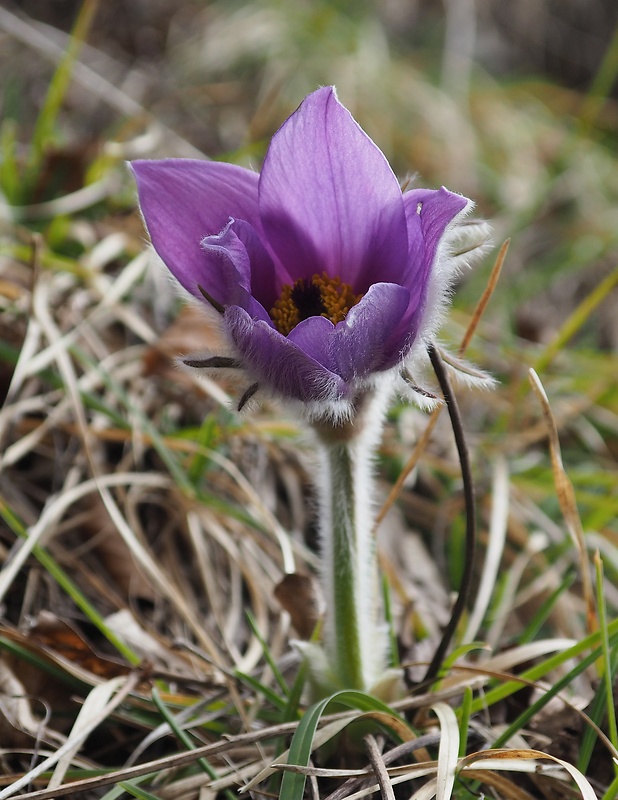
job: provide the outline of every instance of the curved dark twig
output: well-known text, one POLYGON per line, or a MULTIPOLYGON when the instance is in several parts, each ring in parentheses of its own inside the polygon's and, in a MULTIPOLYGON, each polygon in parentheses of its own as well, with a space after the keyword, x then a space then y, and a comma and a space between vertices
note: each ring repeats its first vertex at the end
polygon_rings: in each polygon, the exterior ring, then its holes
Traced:
POLYGON ((422 682, 424 684, 433 682, 438 674, 451 641, 464 610, 470 593, 474 563, 476 524, 475 495, 468 449, 466 444, 459 410, 442 360, 434 345, 429 345, 428 354, 445 400, 453 431, 461 467, 466 509, 466 525, 464 569, 458 596, 449 621, 422 682))
POLYGON ((225 306, 218 301, 211 295, 200 285, 198 284, 198 289, 204 298, 219 314, 223 314, 225 311, 225 306))
POLYGON ((242 395, 237 405, 237 411, 240 412, 249 400, 256 394, 259 389, 259 385, 257 382, 250 385, 245 391, 242 395))
POLYGON ((191 358, 183 359, 183 363, 187 366, 200 369, 212 369, 219 368, 238 369, 242 367, 241 362, 234 358, 221 356, 214 356, 205 359, 191 358))

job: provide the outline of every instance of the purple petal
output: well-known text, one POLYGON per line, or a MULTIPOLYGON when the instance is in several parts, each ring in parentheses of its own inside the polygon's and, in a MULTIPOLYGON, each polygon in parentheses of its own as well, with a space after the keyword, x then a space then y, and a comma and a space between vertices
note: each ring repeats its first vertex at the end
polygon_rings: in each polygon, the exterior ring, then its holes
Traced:
POLYGON ((251 293, 265 308, 270 309, 278 298, 279 293, 276 281, 276 269, 269 254, 258 235, 252 226, 243 220, 236 220, 232 227, 245 248, 251 265, 249 285, 247 287, 251 293))
POLYGON ((198 288, 198 284, 222 304, 227 288, 225 277, 214 271, 200 244, 205 237, 220 233, 231 217, 244 220, 254 227, 259 227, 257 203, 258 174, 234 165, 188 159, 167 159, 169 160, 135 161, 131 164, 137 182, 140 207, 153 245, 157 253, 184 288, 199 299, 203 299, 198 288))
POLYGON ((320 316, 308 318, 295 327, 287 338, 331 372, 340 375, 346 382, 364 378, 372 372, 388 369, 402 360, 412 343, 415 332, 413 328, 414 310, 410 305, 410 293, 406 288, 392 284, 374 284, 358 304, 351 309, 344 320, 335 326, 327 318, 320 316))
POLYGON ((337 361, 333 354, 335 327, 330 320, 322 316, 314 316, 302 321, 289 333, 287 338, 300 348, 304 352, 331 372, 337 372, 337 361))
POLYGON ((371 373, 391 368, 403 359, 410 347, 416 332, 413 328, 414 310, 410 303, 410 293, 407 288, 393 284, 378 283, 373 285, 357 305, 350 310, 344 321, 336 326, 332 345, 337 364, 336 371, 346 382, 367 377, 371 373))
POLYGON ((346 396, 347 388, 344 382, 339 376, 334 374, 300 349, 296 344, 280 334, 262 320, 252 320, 242 308, 230 307, 225 312, 224 319, 228 330, 247 367, 259 382, 273 389, 282 396, 306 402, 316 401, 325 402, 339 400, 346 396))
POLYGON ((399 283, 407 263, 407 233, 400 187, 385 157, 338 100, 332 86, 312 93, 274 135, 264 163, 259 185, 260 215, 267 242, 282 267, 281 282, 289 282, 325 271, 363 292, 377 280, 399 283))
POLYGON ((409 191, 402 196, 406 215, 408 231, 410 271, 404 284, 410 289, 412 306, 420 311, 424 300, 431 269, 434 263, 440 241, 450 223, 471 203, 467 198, 449 191, 443 187, 438 190, 420 189, 409 191))
MULTIPOLYGON (((236 232, 239 223, 232 219, 220 234, 207 237, 201 242, 210 272, 216 275, 219 286, 219 293, 212 296, 224 306, 235 305, 242 307, 253 317, 263 319, 271 324, 269 316, 264 307, 250 294, 252 265, 250 256, 245 245, 236 232)), ((246 222, 242 228, 244 238, 249 239, 250 226, 246 222)))

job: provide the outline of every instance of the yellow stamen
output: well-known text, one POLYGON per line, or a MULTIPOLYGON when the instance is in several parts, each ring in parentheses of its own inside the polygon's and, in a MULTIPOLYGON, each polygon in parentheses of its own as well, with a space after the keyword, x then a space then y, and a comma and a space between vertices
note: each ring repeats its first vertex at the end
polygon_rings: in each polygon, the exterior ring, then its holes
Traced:
POLYGON ((270 312, 270 316, 279 332, 286 336, 301 321, 312 316, 324 316, 335 324, 343 320, 350 309, 360 301, 362 294, 354 294, 353 287, 337 278, 331 278, 324 272, 314 275, 309 279, 299 279, 293 284, 284 286, 280 297, 276 302, 270 312))

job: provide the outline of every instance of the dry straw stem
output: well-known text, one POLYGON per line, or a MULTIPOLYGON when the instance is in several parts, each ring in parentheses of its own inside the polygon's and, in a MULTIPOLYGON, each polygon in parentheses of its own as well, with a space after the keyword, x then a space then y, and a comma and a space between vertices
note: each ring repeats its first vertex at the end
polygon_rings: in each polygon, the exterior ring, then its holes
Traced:
MULTIPOLYGON (((442 410, 441 406, 433 411, 425 429, 416 444, 409 458, 391 489, 376 518, 374 529, 376 531, 399 496, 407 478, 419 461, 430 440, 442 410)), ((506 256, 510 242, 510 240, 506 240, 501 247, 493 267, 486 287, 476 307, 459 348, 459 356, 464 354, 477 328, 481 318, 496 288, 506 256)))
MULTIPOLYGON (((20 795, 20 800, 44 800, 73 795, 125 781, 144 775, 182 767, 192 764, 201 758, 209 758, 219 755, 232 754, 237 750, 269 740, 275 740, 284 735, 293 734, 297 727, 298 722, 290 722, 230 737, 222 738, 215 742, 184 752, 146 762, 138 765, 113 771, 106 775, 83 779, 51 789, 44 789, 20 795)), ((322 727, 316 738, 316 746, 328 740, 352 721, 360 716, 358 712, 351 711, 322 717, 321 723, 322 727)), ((30 772, 20 787, 26 785, 33 776, 30 772)), ((356 774, 363 774, 360 770, 356 774)), ((5 796, 0 795, 0 800, 5 796)))
MULTIPOLYGON (((455 776, 460 775, 500 789, 504 792, 503 796, 519 800, 529 800, 530 796, 514 783, 495 773, 504 771, 534 774, 549 774, 561 783, 565 772, 574 780, 583 800, 596 800, 596 795, 591 785, 579 770, 564 760, 539 751, 525 748, 483 750, 458 759, 449 756, 447 765, 447 754, 442 741, 450 735, 441 727, 440 751, 443 760, 425 762, 386 769, 386 776, 390 790, 395 786, 422 777, 430 778, 409 799, 414 800, 451 800, 455 776), (550 761, 553 765, 544 765, 543 761, 550 761)), ((339 778, 358 775, 358 779, 366 779, 367 770, 333 770, 291 765, 282 766, 285 770, 316 777, 339 778)), ((360 800, 381 791, 384 799, 392 796, 383 792, 381 783, 373 781, 356 790, 351 789, 351 785, 346 783, 347 792, 343 793, 344 787, 329 796, 327 800, 360 800)), ((459 737, 453 729, 452 743, 448 745, 448 753, 452 751, 451 745, 459 737)), ((386 761, 390 754, 385 754, 381 757, 386 761)))
MULTIPOLYGON (((226 675, 224 654, 214 642, 196 609, 179 585, 151 554, 140 531, 139 514, 132 512, 146 492, 175 491, 170 476, 154 473, 122 472, 100 475, 99 445, 101 438, 84 405, 84 392, 100 388, 103 373, 108 367, 117 382, 120 378, 122 361, 131 368, 130 380, 134 377, 137 350, 125 351, 107 356, 99 331, 117 319, 129 327, 136 314, 118 313, 121 298, 142 275, 146 263, 143 256, 131 261, 108 293, 104 284, 107 278, 93 270, 90 283, 100 290, 100 301, 87 318, 65 335, 57 323, 52 308, 58 287, 66 279, 59 275, 38 270, 38 249, 33 247, 34 270, 38 277, 33 286, 27 340, 31 343, 22 353, 9 390, 9 400, 3 410, 3 423, 8 425, 23 411, 30 398, 19 399, 27 390, 26 380, 45 367, 57 367, 64 390, 51 392, 45 397, 32 398, 35 414, 39 409, 49 413, 45 421, 5 451, 1 467, 9 467, 37 448, 47 433, 69 426, 81 442, 81 451, 86 457, 85 462, 69 471, 59 492, 49 497, 38 520, 29 527, 27 539, 20 543, 0 574, 0 595, 5 597, 35 547, 49 542, 59 529, 66 512, 90 494, 98 493, 111 519, 142 571, 162 598, 166 598, 212 662, 226 675), (85 342, 100 350, 99 367, 95 362, 78 378, 71 350, 74 346, 83 347, 85 342), (125 515, 110 491, 113 487, 126 490, 127 511, 125 515), (88 465, 92 478, 82 476, 84 465, 88 465)), ((199 453, 213 460, 229 475, 245 497, 243 504, 253 512, 279 547, 284 565, 293 570, 295 561, 289 541, 258 493, 229 459, 209 450, 199 453)), ((263 587, 258 587, 249 566, 240 569, 250 593, 259 625, 264 631, 268 631, 268 609, 263 587)), ((240 663, 249 672, 261 656, 259 643, 254 638, 240 663)), ((94 249, 89 255, 91 261, 113 258, 118 248, 105 246, 99 255, 94 249)), ((230 680, 229 691, 243 718, 243 708, 234 683, 230 680)), ((230 558, 236 566, 252 563, 240 553, 229 552, 230 558)), ((154 335, 142 324, 138 334, 152 342, 154 335)), ((218 537, 214 522, 207 526, 214 539, 218 537)), ((226 532, 217 538, 225 550, 226 532)), ((132 444, 143 445, 133 431, 132 444)), ((241 619, 243 609, 237 610, 236 618, 241 619)), ((201 525, 208 524, 200 515, 201 525)))
MULTIPOLYGON (((209 651, 212 658, 218 663, 220 656, 205 633, 202 622, 187 602, 182 591, 172 584, 167 576, 136 536, 133 528, 129 525, 112 496, 107 484, 106 476, 100 475, 95 458, 86 413, 80 393, 75 368, 68 351, 69 343, 57 327, 50 309, 50 293, 49 280, 44 280, 42 275, 35 285, 33 293, 33 311, 46 337, 53 346, 54 358, 67 391, 71 409, 77 421, 77 427, 97 490, 115 526, 139 564, 152 581, 154 586, 169 600, 191 627, 201 644, 209 651)), ((13 578, 17 573, 13 563, 10 577, 5 576, 5 586, 10 583, 9 578, 13 578)), ((47 530, 39 521, 40 536, 47 530)), ((29 543, 32 547, 36 540, 29 537, 29 543)), ((27 551, 25 545, 21 551, 27 551)))
POLYGON ((541 382, 534 369, 530 369, 529 378, 531 385, 541 404, 548 431, 551 462, 558 501, 569 533, 578 551, 580 564, 580 572, 587 615, 587 627, 590 632, 597 630, 598 626, 590 569, 583 528, 578 510, 574 489, 563 465, 558 431, 548 398, 541 382))
POLYGON ((497 749, 474 753, 464 757, 459 761, 458 768, 461 772, 471 769, 482 771, 489 770, 511 771, 536 774, 544 772, 544 767, 540 762, 549 760, 568 772, 570 776, 576 783, 584 800, 597 800, 596 794, 588 781, 577 768, 560 758, 532 749, 497 749))
MULTIPOLYGON (((140 672, 134 672, 125 678, 113 679, 104 691, 108 696, 117 690, 116 696, 109 700, 86 720, 82 719, 78 726, 77 721, 69 738, 55 753, 42 761, 33 769, 4 789, 0 791, 0 800, 11 797, 41 775, 67 758, 71 759, 92 732, 108 719, 110 715, 128 696, 137 686, 141 678, 140 672)), ((53 797, 55 791, 59 797, 62 792, 62 787, 56 785, 53 775, 50 783, 49 796, 53 797)), ((66 767, 62 766, 58 774, 62 775, 66 767)))
POLYGON ((386 766, 376 740, 373 736, 369 735, 365 739, 370 762, 377 778, 383 800, 395 800, 393 788, 390 782, 386 766))
POLYGON ((436 800, 450 800, 455 780, 458 759, 459 745, 459 727, 457 718, 453 709, 447 703, 436 703, 431 707, 438 718, 440 726, 440 742, 438 756, 438 764, 436 780, 436 800))

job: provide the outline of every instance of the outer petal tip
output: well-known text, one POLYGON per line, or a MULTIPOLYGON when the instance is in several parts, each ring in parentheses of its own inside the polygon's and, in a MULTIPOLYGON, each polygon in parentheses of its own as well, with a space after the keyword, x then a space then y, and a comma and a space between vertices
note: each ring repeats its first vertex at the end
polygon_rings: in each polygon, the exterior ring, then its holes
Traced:
POLYGON ((260 219, 270 247, 284 271, 294 280, 322 270, 365 292, 379 274, 380 280, 393 281, 405 268, 407 253, 407 234, 401 191, 397 180, 384 155, 338 100, 334 87, 324 87, 311 94, 274 135, 264 163, 259 186, 260 219))
POLYGON ((209 269, 207 259, 200 244, 206 236, 219 234, 226 225, 230 216, 237 216, 252 224, 258 224, 257 205, 257 188, 258 176, 250 171, 234 165, 189 159, 166 159, 162 160, 136 160, 130 165, 136 178, 140 206, 148 232, 155 250, 182 286, 194 296, 199 297, 198 284, 202 285, 216 298, 218 294, 218 282, 213 270, 209 269))

